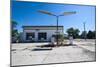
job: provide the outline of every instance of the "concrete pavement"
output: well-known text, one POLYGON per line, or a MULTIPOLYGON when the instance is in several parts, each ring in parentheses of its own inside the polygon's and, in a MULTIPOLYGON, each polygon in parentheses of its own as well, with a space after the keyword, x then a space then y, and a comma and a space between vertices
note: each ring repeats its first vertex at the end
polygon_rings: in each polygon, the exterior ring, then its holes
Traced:
POLYGON ((76 45, 72 46, 65 46, 57 47, 53 47, 52 50, 39 50, 35 51, 34 49, 39 48, 34 46, 36 43, 31 43, 33 44, 26 43, 28 44, 12 44, 12 48, 11 55, 12 66, 21 65, 30 65, 41 64, 56 63, 70 62, 74 62, 87 61, 95 61, 95 51, 88 50, 82 47, 76 45))

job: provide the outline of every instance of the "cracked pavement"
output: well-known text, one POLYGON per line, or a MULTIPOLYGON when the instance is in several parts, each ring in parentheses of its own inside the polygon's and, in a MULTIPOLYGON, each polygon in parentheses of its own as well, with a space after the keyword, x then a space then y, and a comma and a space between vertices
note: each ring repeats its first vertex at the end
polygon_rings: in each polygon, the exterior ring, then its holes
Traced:
POLYGON ((72 62, 90 61, 94 61, 96 60, 95 57, 95 40, 91 41, 93 40, 81 41, 83 40, 74 40, 74 42, 72 42, 76 45, 68 46, 63 46, 57 47, 53 47, 52 50, 36 50, 38 51, 32 50, 37 48, 39 48, 34 45, 45 44, 47 43, 28 43, 22 44, 24 43, 16 44, 12 44, 11 55, 11 64, 12 66, 23 65, 31 65, 44 64, 59 63, 63 63, 67 62, 65 63, 69 62, 67 63, 72 62))

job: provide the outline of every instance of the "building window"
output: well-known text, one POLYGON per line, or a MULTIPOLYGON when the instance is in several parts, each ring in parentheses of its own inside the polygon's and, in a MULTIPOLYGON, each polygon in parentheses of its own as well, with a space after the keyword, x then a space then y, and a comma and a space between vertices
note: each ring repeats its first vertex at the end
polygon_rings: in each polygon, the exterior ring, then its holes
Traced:
POLYGON ((45 32, 40 32, 42 33, 38 33, 38 40, 46 40, 47 38, 47 33, 45 32))
POLYGON ((26 33, 26 40, 33 40, 31 39, 35 38, 35 33, 26 33))

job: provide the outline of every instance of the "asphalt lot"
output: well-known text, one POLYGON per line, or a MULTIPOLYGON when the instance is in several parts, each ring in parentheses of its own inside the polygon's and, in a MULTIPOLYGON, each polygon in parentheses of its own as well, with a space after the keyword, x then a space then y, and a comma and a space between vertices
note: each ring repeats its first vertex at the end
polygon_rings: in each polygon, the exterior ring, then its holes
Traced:
MULTIPOLYGON (((37 45, 42 45, 47 44, 49 43, 25 43, 23 44, 24 43, 16 44, 10 44, 12 45, 11 54, 11 63, 12 61, 11 65, 13 66, 20 65, 32 65, 41 64, 56 63, 72 62, 76 62, 87 61, 95 61, 95 40, 88 40, 84 41, 86 40, 81 40, 77 39, 76 41, 75 39, 73 43, 76 45, 68 46, 63 46, 57 47, 53 47, 52 50, 33 50, 36 49, 40 48, 35 46, 37 45)), ((50 48, 45 48, 48 49, 50 48)), ((67 40, 66 42, 68 42, 67 40)))

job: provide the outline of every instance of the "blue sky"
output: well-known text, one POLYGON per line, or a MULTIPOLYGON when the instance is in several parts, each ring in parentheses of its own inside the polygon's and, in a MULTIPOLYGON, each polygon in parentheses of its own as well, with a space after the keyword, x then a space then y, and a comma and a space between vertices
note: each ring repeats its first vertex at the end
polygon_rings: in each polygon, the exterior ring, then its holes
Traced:
POLYGON ((76 14, 65 16, 63 16, 59 17, 59 25, 63 25, 64 27, 64 31, 65 33, 66 29, 71 28, 69 27, 77 28, 81 31, 83 31, 83 22, 87 23, 86 24, 86 28, 87 32, 89 30, 95 30, 95 6, 87 6, 81 5, 65 4, 52 4, 48 3, 36 2, 24 2, 16 1, 12 1, 12 14, 11 19, 17 21, 18 23, 18 24, 17 28, 20 33, 22 30, 22 26, 25 25, 56 25, 56 17, 44 14, 38 12, 38 10, 43 10, 48 11, 54 14, 58 15, 64 13, 62 12, 67 12, 76 11, 76 14))

